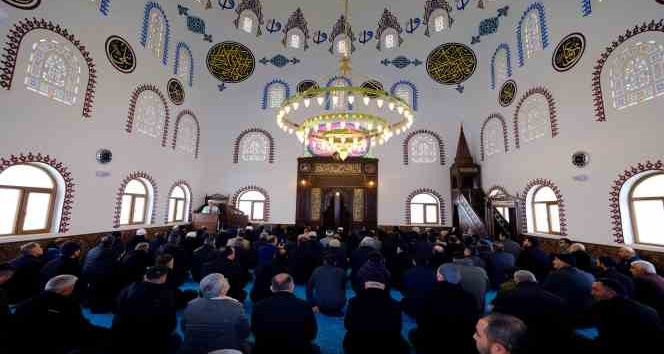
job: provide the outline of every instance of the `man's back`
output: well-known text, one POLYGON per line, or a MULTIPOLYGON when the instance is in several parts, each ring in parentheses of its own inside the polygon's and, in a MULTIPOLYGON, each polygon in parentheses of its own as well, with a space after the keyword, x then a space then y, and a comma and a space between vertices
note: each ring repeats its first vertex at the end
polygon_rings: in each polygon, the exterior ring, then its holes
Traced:
POLYGON ((489 285, 489 279, 485 270, 481 268, 472 265, 472 260, 468 259, 464 259, 462 260, 455 260, 454 263, 458 268, 461 275, 461 286, 475 297, 479 312, 484 310, 485 295, 489 285))
POLYGON ((292 293, 282 291, 275 293, 272 297, 262 300, 254 306, 251 321, 253 331, 255 336, 255 353, 273 353, 278 351, 286 353, 310 353, 312 348, 311 342, 317 337, 317 324, 315 316, 311 307, 307 302, 297 298, 292 293))
POLYGON ((176 308, 174 292, 165 285, 145 282, 138 282, 130 285, 121 292, 117 299, 117 309, 113 321, 113 331, 120 335, 116 338, 129 340, 138 336, 142 338, 148 333, 156 336, 156 338, 162 339, 170 334, 176 327, 176 308))
POLYGON ((664 335, 660 318, 654 309, 633 300, 622 297, 617 297, 600 301, 593 305, 591 312, 599 333, 597 341, 602 348, 607 349, 612 353, 623 352, 631 352, 636 353, 652 351, 654 347, 659 346, 664 335))
POLYGON ((315 269, 307 285, 307 298, 313 305, 317 306, 323 311, 340 311, 346 301, 346 293, 345 288, 347 279, 346 274, 342 269, 331 265, 324 265, 315 269))
POLYGON ((181 321, 184 337, 183 352, 191 354, 206 354, 215 350, 224 349, 230 349, 243 350, 250 333, 250 327, 242 306, 239 302, 231 298, 209 299, 199 298, 190 302, 185 310, 181 321))
POLYGON ((664 278, 656 274, 650 274, 648 275, 643 275, 635 278, 636 299, 642 303, 651 307, 658 311, 660 316, 664 316, 664 278))
POLYGON ((571 266, 561 268, 549 274, 547 280, 543 283, 542 287, 546 290, 563 298, 568 304, 573 311, 580 311, 586 309, 590 305, 592 300, 591 293, 592 284, 594 277, 590 274, 571 266))
POLYGON ((508 273, 514 270, 515 266, 515 259, 513 255, 505 251, 498 251, 489 256, 487 264, 487 269, 491 284, 493 288, 497 288, 504 282, 508 280, 508 273))

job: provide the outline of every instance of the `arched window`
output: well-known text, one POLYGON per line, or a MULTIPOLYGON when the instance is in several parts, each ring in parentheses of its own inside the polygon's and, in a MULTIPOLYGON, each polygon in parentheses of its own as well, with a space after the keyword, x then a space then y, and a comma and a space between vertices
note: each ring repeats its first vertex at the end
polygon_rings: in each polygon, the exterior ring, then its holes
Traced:
POLYGON ((438 33, 450 28, 450 17, 449 12, 444 9, 436 9, 432 14, 430 18, 430 22, 429 27, 433 29, 434 33, 438 33))
POLYGON ((25 83, 27 89, 68 105, 74 105, 80 94, 81 76, 81 64, 75 49, 70 43, 55 40, 41 39, 33 45, 26 74, 25 83))
POLYGON ((240 143, 240 153, 242 161, 249 162, 264 162, 268 160, 270 142, 267 136, 261 132, 250 132, 243 136, 240 143))
POLYGON ((554 191, 549 186, 537 186, 532 197, 532 209, 531 213, 533 224, 533 230, 538 233, 553 234, 561 234, 560 213, 560 205, 557 197, 554 191))
POLYGON ((149 1, 145 6, 142 30, 140 44, 147 48, 148 48, 155 57, 161 60, 164 65, 167 65, 168 61, 168 48, 170 33, 169 23, 165 13, 162 8, 158 3, 149 1))
POLYGON ((631 189, 629 196, 629 205, 633 236, 634 243, 662 246, 664 246, 664 175, 662 172, 653 174, 647 174, 637 181, 631 189))
MULTIPOLYGON (((353 105, 348 102, 346 92, 345 90, 338 90, 333 94, 327 94, 326 105, 326 110, 335 109, 346 109, 353 110, 353 105)), ((340 88, 353 86, 351 80, 345 77, 341 76, 335 76, 328 81, 326 87, 338 87, 340 88)))
POLYGON ((404 86, 400 86, 396 91, 395 94, 396 96, 404 101, 410 105, 411 103, 411 95, 412 95, 411 91, 408 87, 404 86))
POLYGON ((409 81, 402 80, 394 84, 391 88, 390 93, 400 98, 410 105, 410 106, 414 111, 418 111, 418 92, 417 88, 414 84, 409 81))
POLYGON ((664 45, 653 40, 627 43, 621 46, 612 54, 609 69, 609 77, 613 107, 619 110, 648 101, 664 94, 664 45))
POLYGON ((145 90, 139 94, 136 105, 134 119, 134 125, 136 130, 140 133, 153 138, 161 138, 165 135, 166 113, 166 107, 160 96, 155 92, 151 90, 145 90))
POLYGON ((188 221, 188 215, 189 205, 191 201, 190 191, 186 185, 176 185, 172 190, 169 197, 167 222, 170 223, 180 222, 184 222, 188 221))
POLYGON ((197 150, 199 133, 198 130, 198 124, 195 118, 188 114, 183 114, 178 123, 177 130, 176 143, 175 148, 179 150, 187 152, 187 153, 196 154, 197 150))
POLYGON ((424 164, 437 162, 440 151, 436 137, 425 133, 420 133, 409 139, 408 146, 408 152, 411 161, 415 163, 422 163, 424 164))
POLYGON ((549 119, 550 112, 547 100, 543 95, 536 94, 529 97, 524 101, 518 113, 519 129, 520 138, 521 142, 530 142, 543 137, 547 135, 551 130, 549 119))
POLYGON ((290 86, 285 81, 280 79, 277 79, 270 82, 264 87, 262 101, 262 109, 275 108, 279 108, 286 99, 290 97, 290 86))
POLYGON ((340 39, 337 40, 336 45, 335 44, 337 54, 342 55, 347 55, 349 54, 348 41, 345 37, 341 36, 340 39))
POLYGON ((265 204, 267 199, 265 195, 259 191, 255 190, 249 190, 240 194, 237 200, 237 208, 241 211, 246 215, 247 215, 250 221, 265 221, 265 204))
POLYGON ((498 84, 507 80, 512 76, 511 55, 509 46, 505 43, 502 43, 495 51, 491 61, 491 88, 495 89, 498 84))
POLYGON ((148 214, 151 198, 147 183, 141 179, 131 179, 126 185, 122 195, 120 217, 120 225, 135 225, 148 223, 148 214))
POLYGON ((58 184, 53 174, 44 167, 38 164, 18 164, 9 167, 0 173, 0 235, 13 235, 47 233, 53 229, 55 215, 59 206, 57 204, 58 184))
POLYGON ((525 64, 525 60, 534 57, 540 51, 548 47, 548 30, 546 24, 545 11, 544 7, 539 1, 530 5, 523 14, 517 26, 517 40, 519 55, 519 65, 522 66, 525 64))
POLYGON ((428 193, 422 193, 414 196, 410 202, 410 224, 440 224, 439 216, 440 214, 440 203, 437 197, 428 193))
POLYGON ((395 47, 396 43, 395 39, 396 35, 392 33, 386 33, 384 39, 384 47, 387 49, 392 49, 395 47))
POLYGON ((485 124, 482 133, 483 144, 484 152, 484 156, 488 157, 505 152, 504 135, 504 128, 500 119, 489 119, 485 124))
POLYGON ((189 47, 186 43, 179 42, 176 47, 176 52, 174 68, 174 74, 181 78, 183 81, 188 82, 189 86, 193 86, 193 75, 194 65, 193 60, 192 53, 189 47))

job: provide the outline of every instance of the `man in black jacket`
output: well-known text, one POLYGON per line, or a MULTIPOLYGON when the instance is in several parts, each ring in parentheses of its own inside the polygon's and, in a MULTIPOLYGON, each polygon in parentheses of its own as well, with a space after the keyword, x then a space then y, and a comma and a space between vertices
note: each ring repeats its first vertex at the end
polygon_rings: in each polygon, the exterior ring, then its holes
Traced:
POLYGON ((151 266, 153 262, 149 255, 149 245, 147 242, 143 242, 136 245, 135 249, 124 255, 120 262, 120 266, 122 271, 122 286, 124 287, 134 282, 139 282, 143 279, 146 269, 151 266))
POLYGON ((591 292, 592 284, 595 279, 592 275, 576 268, 575 257, 570 254, 558 254, 554 256, 553 264, 555 271, 549 274, 546 280, 542 285, 543 289, 559 296, 565 300, 573 313, 580 314, 587 310, 591 304, 592 300, 591 292))
POLYGON ((107 330, 93 325, 84 317, 80 305, 71 296, 74 290, 75 284, 78 279, 72 275, 59 275, 48 281, 43 292, 37 296, 18 305, 14 317, 13 337, 17 353, 25 351, 25 344, 29 343, 30 352, 41 353, 67 354, 78 350, 82 353, 97 353, 103 346, 107 330), (38 340, 33 336, 38 333, 38 340))
POLYGON ((415 347, 418 354, 439 353, 443 344, 446 352, 458 354, 475 353, 475 347, 472 337, 475 325, 480 315, 476 304, 475 297, 460 286, 461 275, 457 266, 452 264, 444 264, 439 267, 436 273, 436 282, 430 295, 423 303, 416 317, 417 327, 409 333, 410 340, 415 347))
POLYGON ((243 270, 243 268, 235 261, 235 251, 233 247, 225 247, 214 254, 211 260, 203 265, 201 275, 204 277, 210 274, 217 273, 224 275, 230 284, 230 289, 228 292, 228 296, 233 298, 242 303, 246 298, 247 294, 244 290, 245 285, 251 280, 251 274, 243 270))
POLYGON ((9 295, 9 302, 14 304, 32 297, 40 293, 41 288, 40 271, 44 264, 42 259, 43 251, 42 247, 37 242, 31 242, 21 246, 20 250, 21 254, 16 258, 10 262, 15 271, 13 276, 7 284, 7 288, 9 295))
POLYGON ((296 298, 294 294, 294 280, 289 274, 280 273, 273 278, 271 287, 274 295, 258 303, 254 307, 251 319, 251 325, 255 338, 254 354, 272 353, 307 354, 319 352, 319 348, 312 343, 316 337, 318 328, 315 316, 311 307, 306 301, 296 298))
POLYGON ((306 292, 307 300, 309 301, 316 312, 321 312, 328 315, 334 316, 338 316, 342 315, 342 310, 346 303, 346 290, 347 276, 344 270, 336 266, 337 259, 335 253, 326 253, 324 259, 323 265, 317 268, 312 275, 307 285, 306 292))
POLYGON ((551 266, 551 258, 547 253, 539 248, 539 239, 535 237, 527 237, 523 242, 523 249, 520 254, 516 264, 521 269, 528 270, 535 274, 538 280, 542 281, 546 278, 551 266))
POLYGON ((404 313, 412 317, 416 316, 424 301, 430 294, 433 288, 436 278, 434 269, 428 264, 429 260, 425 258, 419 258, 414 262, 415 266, 406 271, 402 277, 402 289, 400 289, 404 297, 401 301, 401 307, 404 313))
POLYGON ((81 272, 81 266, 79 260, 81 253, 81 245, 74 241, 67 241, 60 247, 60 256, 57 258, 47 263, 41 270, 41 282, 43 287, 51 279, 58 275, 67 274, 79 277, 81 272))
POLYGON ((195 282, 199 282, 204 277, 201 273, 204 264, 211 260, 215 250, 215 235, 209 235, 205 237, 202 247, 201 246, 194 251, 192 256, 191 269, 192 278, 195 282))
POLYGON ((5 329, 0 331, 0 351, 4 353, 9 352, 8 343, 10 336, 9 330, 10 326, 11 314, 9 308, 7 293, 4 289, 4 285, 14 275, 14 268, 9 263, 0 264, 0 328, 5 329))
POLYGON ((538 285, 534 274, 528 271, 521 270, 514 273, 514 280, 516 284, 516 288, 504 292, 500 292, 493 302, 493 311, 500 313, 512 315, 524 321, 527 325, 536 350, 541 353, 558 353, 566 350, 573 333, 573 328, 567 303, 562 298, 547 291, 538 285))
POLYGON ((154 266, 147 270, 144 281, 131 284, 121 292, 117 299, 116 310, 112 325, 114 353, 147 354, 157 354, 172 353, 177 349, 182 339, 175 333, 176 327, 176 307, 175 292, 166 285, 169 268, 161 266, 154 266))
POLYGON ((88 252, 84 261, 82 272, 82 277, 88 283, 87 295, 88 305, 93 313, 102 313, 109 312, 113 306, 113 301, 119 289, 117 261, 116 256, 112 248, 113 239, 107 236, 102 238, 99 244, 88 252))
POLYGON ((617 263, 612 257, 608 256, 600 256, 597 261, 597 268, 598 270, 596 276, 598 278, 606 278, 613 279, 619 282, 625 291, 625 296, 633 299, 635 296, 635 286, 634 281, 632 278, 617 270, 617 263))

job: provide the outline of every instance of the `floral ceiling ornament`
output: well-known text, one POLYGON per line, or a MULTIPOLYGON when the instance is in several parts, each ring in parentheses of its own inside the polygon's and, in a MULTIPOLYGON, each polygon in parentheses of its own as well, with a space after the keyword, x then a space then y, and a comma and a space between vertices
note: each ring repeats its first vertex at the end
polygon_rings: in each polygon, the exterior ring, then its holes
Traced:
POLYGON ((297 8, 297 10, 291 14, 285 27, 283 30, 284 36, 282 42, 285 48, 288 42, 288 32, 293 29, 299 29, 303 33, 304 39, 304 45, 303 47, 305 51, 309 48, 310 33, 309 32, 308 24, 302 12, 301 8, 297 8))
POLYGON ((350 52, 353 53, 356 49, 355 45, 356 37, 352 30, 352 28, 344 15, 341 15, 334 26, 331 33, 329 37, 329 42, 333 44, 330 46, 329 51, 332 55, 334 52, 334 45, 336 38, 340 35, 345 34, 348 38, 350 42, 350 52))
POLYGON ((224 10, 229 10, 235 8, 235 0, 218 0, 218 3, 221 9, 224 10))
POLYGON ((497 16, 485 19, 480 22, 479 27, 479 31, 477 36, 472 36, 471 44, 475 44, 480 42, 480 38, 487 35, 492 34, 497 32, 499 25, 500 17, 507 17, 508 15, 509 6, 505 6, 498 9, 497 12, 497 16))
POLYGON ((383 13, 378 23, 378 28, 375 37, 378 42, 376 48, 380 51, 382 48, 382 35, 385 31, 389 29, 393 29, 397 33, 398 39, 396 47, 400 47, 403 43, 403 37, 402 39, 403 30, 401 26, 397 17, 393 14, 386 8, 385 8, 383 13))
POLYGON ((430 26, 431 21, 430 20, 432 15, 436 10, 441 9, 447 12, 450 22, 449 20, 450 27, 454 21, 452 17, 449 15, 452 10, 452 8, 446 0, 427 0, 425 5, 425 9, 424 20, 426 25, 425 36, 430 37, 431 33, 430 26))
POLYGON ((274 66, 278 68, 282 68, 289 64, 295 65, 301 62, 301 60, 295 57, 289 59, 289 58, 281 54, 279 54, 269 59, 266 57, 264 57, 258 61, 264 65, 272 64, 274 66))
POLYGON ((392 65, 398 69, 403 69, 411 65, 418 66, 424 63, 416 58, 410 59, 404 56, 398 56, 393 59, 389 59, 387 58, 382 60, 381 63, 385 66, 392 65))
POLYGON ((262 27, 264 24, 264 18, 262 10, 262 3, 258 0, 240 0, 240 2, 236 9, 237 17, 234 21, 235 28, 239 28, 240 23, 240 19, 244 11, 249 11, 253 12, 256 17, 258 22, 257 31, 257 37, 262 35, 262 27))
POLYGON ((199 17, 189 15, 189 8, 178 4, 178 11, 181 16, 186 16, 187 20, 187 27, 191 32, 203 35, 203 40, 212 43, 213 39, 212 38, 212 34, 206 34, 206 27, 205 23, 203 19, 199 17))
POLYGON ((281 22, 274 18, 267 21, 269 23, 265 26, 268 33, 272 34, 281 31, 282 27, 282 26, 281 22))

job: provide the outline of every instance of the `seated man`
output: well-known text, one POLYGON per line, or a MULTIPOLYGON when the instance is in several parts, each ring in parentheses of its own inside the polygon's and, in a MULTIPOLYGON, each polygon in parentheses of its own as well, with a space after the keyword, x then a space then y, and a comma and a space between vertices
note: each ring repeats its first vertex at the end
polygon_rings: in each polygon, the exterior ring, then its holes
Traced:
POLYGON ((29 345, 29 351, 35 353, 70 353, 75 351, 79 353, 95 353, 100 350, 99 346, 103 343, 107 330, 93 325, 84 317, 80 305, 71 296, 78 278, 72 275, 59 275, 49 280, 41 294, 22 303, 16 308, 13 332, 14 344, 22 346, 15 348, 17 353, 25 351, 24 345, 29 345), (33 336, 39 332, 38 340, 33 336))
POLYGON ((526 336, 527 332, 526 325, 518 318, 512 316, 495 313, 487 316, 479 320, 476 326, 476 331, 474 337, 479 354, 504 354, 527 353, 526 344, 526 336))
POLYGON ((326 253, 323 265, 316 269, 309 280, 306 291, 307 299, 311 304, 315 312, 319 311, 325 314, 333 316, 338 316, 342 315, 342 310, 346 303, 346 287, 347 277, 345 271, 336 266, 337 259, 335 253, 326 253))
POLYGON ((184 336, 184 342, 180 354, 206 354, 216 350, 231 349, 247 352, 248 348, 247 339, 251 332, 250 326, 241 303, 230 297, 226 296, 230 287, 228 280, 222 274, 214 273, 206 276, 200 283, 200 290, 202 297, 191 301, 185 310, 181 321, 181 325, 184 336))
POLYGON ((43 251, 42 247, 37 242, 31 242, 20 246, 20 256, 9 262, 15 270, 14 274, 6 286, 9 296, 9 302, 14 304, 32 297, 39 294, 41 288, 40 271, 44 264, 42 259, 43 251))
POLYGON ((350 300, 348 306, 344 323, 347 332, 344 338, 343 345, 346 354, 361 353, 409 353, 409 347, 401 335, 402 323, 400 304, 395 300, 391 298, 389 293, 386 289, 389 279, 384 272, 379 271, 375 272, 370 271, 365 274, 362 285, 363 289, 358 295, 350 300))
POLYGON ((659 314, 660 317, 664 317, 664 278, 656 273, 655 266, 651 263, 643 260, 633 261, 630 270, 634 278, 636 294, 636 300, 655 309, 659 314))
POLYGON ((439 353, 441 343, 444 343, 446 352, 458 354, 475 354, 475 347, 471 337, 480 314, 478 310, 474 296, 463 289, 460 283, 462 278, 457 266, 452 264, 444 264, 437 269, 436 280, 431 293, 423 302, 416 316, 417 327, 410 332, 409 336, 418 354, 439 353))
POLYGON ((572 313, 580 314, 589 308, 592 301, 591 292, 592 284, 594 277, 590 274, 576 268, 576 260, 574 256, 570 254, 558 254, 554 256, 553 265, 555 271, 549 274, 542 286, 544 289, 563 298, 567 303, 572 313))
POLYGON ((149 253, 149 243, 145 242, 138 243, 134 250, 125 254, 120 263, 122 281, 122 285, 125 286, 135 282, 139 282, 142 280, 146 270, 153 263, 149 253))
POLYGON ((112 324, 113 342, 114 351, 118 353, 145 354, 154 354, 173 353, 178 347, 181 339, 176 333, 176 303, 174 290, 166 285, 169 268, 162 266, 153 266, 147 270, 143 281, 131 284, 121 292, 117 299, 116 309, 112 324))
POLYGON ((271 288, 274 295, 257 303, 254 307, 251 319, 251 325, 255 338, 254 354, 273 353, 277 352, 284 353, 296 353, 300 354, 319 353, 319 348, 312 343, 317 335, 317 325, 316 318, 310 305, 306 301, 298 299, 294 294, 294 279, 288 274, 282 273, 277 275, 273 278, 271 288))
POLYGON ((113 301, 120 288, 119 277, 116 256, 112 248, 113 244, 113 239, 108 236, 102 238, 99 244, 88 252, 85 258, 82 271, 83 279, 88 283, 87 296, 88 305, 93 313, 100 313, 109 312, 113 306, 113 301))
POLYGON ((432 269, 427 258, 419 258, 414 262, 416 265, 405 272, 402 277, 402 287, 401 292, 404 296, 401 302, 401 308, 406 314, 412 317, 416 316, 425 299, 429 296, 433 288, 436 279, 434 269, 432 269))

